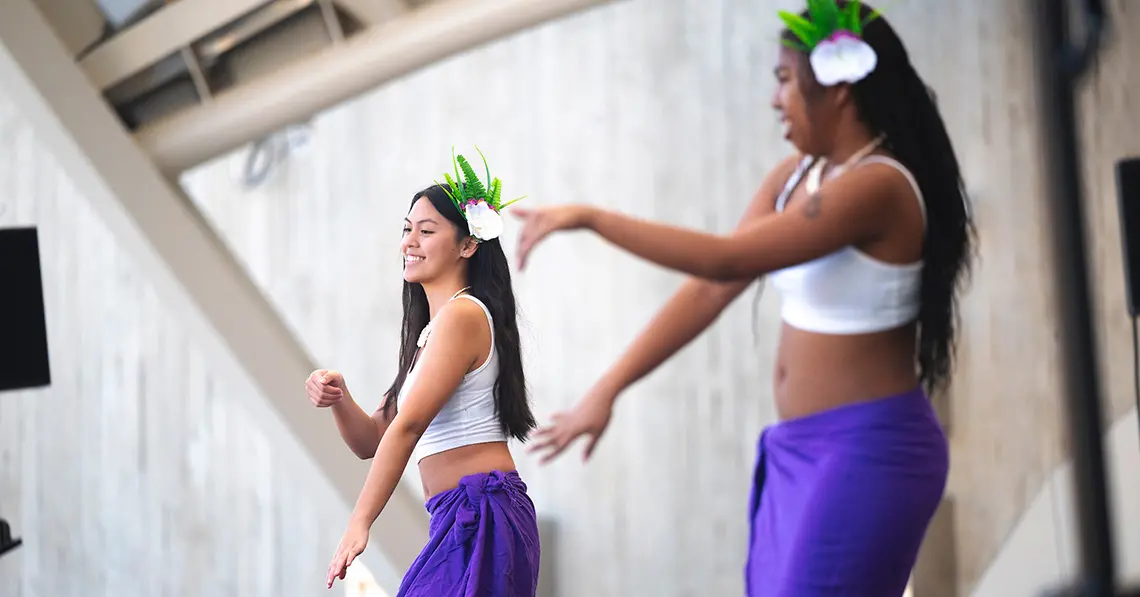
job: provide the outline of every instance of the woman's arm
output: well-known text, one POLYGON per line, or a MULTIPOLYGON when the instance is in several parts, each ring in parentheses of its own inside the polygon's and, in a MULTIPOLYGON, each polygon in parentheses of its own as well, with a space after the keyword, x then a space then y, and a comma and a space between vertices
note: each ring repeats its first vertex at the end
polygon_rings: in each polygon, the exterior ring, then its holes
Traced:
POLYGON ((377 446, 371 467, 352 515, 354 521, 370 526, 389 499, 410 459, 416 444, 431 422, 447 402, 481 353, 483 344, 472 340, 489 335, 486 317, 479 306, 470 301, 452 302, 437 315, 430 341, 425 347, 419 363, 417 378, 377 446))
POLYGON ((431 422, 447 402, 471 367, 482 354, 486 344, 472 341, 485 336, 489 339, 486 316, 480 308, 471 301, 455 301, 441 309, 435 320, 431 337, 420 358, 417 377, 397 413, 380 439, 363 487, 350 517, 348 527, 329 568, 328 584, 330 588, 334 578, 343 578, 346 569, 367 544, 368 531, 394 492, 420 438, 431 422))
MULTIPOLYGON (((608 425, 614 403, 623 390, 654 370, 709 327, 723 311, 754 279, 745 279, 722 283, 693 277, 683 285, 657 314, 620 358, 573 409, 555 416, 554 423, 537 430, 530 451, 542 453, 541 462, 548 462, 559 455, 579 437, 587 436, 583 459, 589 458, 608 425)), ((794 172, 800 156, 793 156, 786 159, 768 174, 736 228, 736 234, 775 210, 775 202, 785 182, 794 172)))
POLYGON ((343 440, 353 453, 362 459, 371 458, 389 422, 381 409, 370 416, 355 402, 340 371, 319 369, 311 373, 306 382, 306 391, 311 402, 318 408, 331 408, 339 432, 343 440))
POLYGON ((841 179, 827 182, 800 207, 764 217, 730 237, 694 231, 671 225, 650 222, 606 210, 578 205, 526 211, 520 215, 528 222, 519 246, 523 259, 538 240, 559 229, 586 228, 626 251, 664 267, 708 279, 725 281, 754 277, 820 257, 846 246, 863 242, 880 234, 897 215, 896 171, 882 164, 870 164, 847 172, 841 179))
MULTIPOLYGON (((606 395, 616 399, 621 392, 653 371, 706 330, 733 301, 753 282, 755 278, 747 278, 726 282, 720 282, 699 278, 689 278, 653 318, 619 359, 606 373, 598 383, 606 395)), ((735 229, 734 234, 738 234, 766 216, 775 213, 775 202, 785 183, 793 173, 802 156, 792 155, 785 159, 765 177, 735 229)))
POLYGON ((353 399, 349 391, 345 388, 343 398, 331 407, 338 430, 345 443, 356 456, 362 460, 372 458, 376 451, 379 443, 391 421, 384 413, 384 409, 379 408, 370 416, 353 399))

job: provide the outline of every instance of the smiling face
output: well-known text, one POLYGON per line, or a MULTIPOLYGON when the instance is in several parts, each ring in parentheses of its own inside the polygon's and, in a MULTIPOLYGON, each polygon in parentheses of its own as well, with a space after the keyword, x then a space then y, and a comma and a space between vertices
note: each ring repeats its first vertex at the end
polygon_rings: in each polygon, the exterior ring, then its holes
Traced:
POLYGON ((783 128, 783 138, 791 143, 802 152, 811 154, 812 124, 808 116, 808 107, 804 92, 805 85, 801 78, 800 54, 794 50, 786 47, 781 47, 774 73, 777 84, 772 100, 772 106, 777 112, 783 128))
POLYGON ((400 247, 404 262, 404 278, 405 282, 422 284, 453 275, 465 266, 465 260, 475 253, 476 243, 470 235, 461 235, 457 226, 441 214, 426 196, 415 201, 405 220, 402 240, 400 247))
POLYGON ((850 101, 849 85, 842 84, 824 88, 815 80, 807 55, 782 45, 774 72, 777 84, 772 100, 772 106, 777 112, 783 127, 783 137, 806 155, 823 155, 830 149, 850 101))

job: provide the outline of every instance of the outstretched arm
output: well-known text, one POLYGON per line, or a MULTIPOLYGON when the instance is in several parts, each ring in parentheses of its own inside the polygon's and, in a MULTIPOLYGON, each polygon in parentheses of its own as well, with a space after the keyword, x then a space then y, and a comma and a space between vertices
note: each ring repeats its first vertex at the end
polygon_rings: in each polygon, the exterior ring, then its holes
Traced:
MULTIPOLYGON (((554 423, 537 431, 531 450, 543 454, 542 463, 559 456, 578 436, 587 436, 583 457, 588 459, 608 423, 613 404, 625 389, 656 369, 702 333, 718 318, 725 308, 753 282, 752 278, 721 282, 694 277, 687 280, 645 327, 629 347, 572 411, 556 414, 554 423)), ((787 158, 767 175, 736 227, 737 234, 761 219, 775 212, 775 201, 785 183, 793 173, 801 156, 794 155, 787 158)))
POLYGON ((589 229, 618 247, 661 266, 703 278, 723 281, 754 277, 817 258, 849 245, 861 243, 878 235, 895 216, 896 205, 894 171, 887 166, 871 164, 847 172, 841 179, 825 183, 804 205, 763 217, 738 233, 728 236, 699 232, 671 225, 650 222, 611 211, 577 205, 518 211, 526 223, 520 244, 523 259, 539 240, 555 230, 581 228, 589 229))
MULTIPOLYGON (((622 391, 656 369, 707 329, 719 316, 756 278, 744 278, 723 282, 693 276, 686 281, 653 318, 619 359, 605 374, 598 385, 615 400, 622 391)), ((775 213, 775 202, 784 184, 793 174, 801 156, 793 155, 786 158, 766 176, 734 230, 733 235, 739 235, 754 224, 775 213)))
POLYGON ((437 315, 430 341, 422 351, 416 380, 379 442, 362 490, 351 515, 348 528, 329 569, 328 583, 331 587, 334 578, 342 578, 346 569, 366 545, 369 529, 393 494, 419 440, 431 422, 443 407, 480 355, 479 346, 470 339, 479 338, 487 326, 485 315, 479 307, 470 301, 458 301, 450 304, 437 315))

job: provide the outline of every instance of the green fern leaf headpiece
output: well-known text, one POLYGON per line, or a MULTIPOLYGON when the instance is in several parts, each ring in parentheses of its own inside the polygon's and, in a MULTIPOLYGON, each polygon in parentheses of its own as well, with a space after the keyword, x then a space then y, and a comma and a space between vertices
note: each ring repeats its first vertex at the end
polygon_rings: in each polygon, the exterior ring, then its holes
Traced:
POLYGON ((877 57, 874 51, 862 38, 864 27, 881 14, 878 9, 863 19, 860 15, 861 1, 851 0, 841 9, 837 0, 807 0, 808 18, 786 11, 778 12, 786 27, 796 40, 782 40, 784 45, 809 54, 814 73, 822 85, 829 86, 839 83, 855 83, 871 73, 877 64, 877 57))
POLYGON ((486 158, 476 145, 476 150, 482 159, 486 176, 485 182, 481 180, 468 160, 462 155, 456 155, 453 147, 453 172, 444 173, 445 183, 436 182, 445 191, 468 222, 471 235, 480 241, 492 240, 501 234, 503 226, 500 211, 525 197, 521 197, 505 202, 501 202, 502 182, 498 177, 492 178, 486 158))

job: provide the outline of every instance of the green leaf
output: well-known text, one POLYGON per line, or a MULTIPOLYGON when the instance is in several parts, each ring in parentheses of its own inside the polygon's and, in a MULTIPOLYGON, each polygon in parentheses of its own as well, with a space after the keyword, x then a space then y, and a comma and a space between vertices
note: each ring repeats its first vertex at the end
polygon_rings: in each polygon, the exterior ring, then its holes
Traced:
POLYGON ((490 174, 488 161, 476 144, 475 148, 481 157, 485 167, 486 175, 486 184, 489 189, 492 184, 492 178, 490 174))
POLYGON ((487 199, 487 192, 486 188, 475 172, 473 168, 463 155, 458 155, 457 160, 464 176, 463 181, 467 190, 465 194, 467 199, 487 199))
MULTIPOLYGON (((460 169, 459 164, 456 158, 455 150, 453 145, 452 149, 454 173, 456 182, 461 181, 462 177, 460 173, 460 169)), ((457 186, 455 189, 457 195, 459 199, 459 203, 462 203, 467 197, 467 189, 457 186)))
MULTIPOLYGON (((453 196, 448 184, 443 184, 438 181, 433 179, 433 183, 441 188, 454 203, 456 198, 453 196)), ((447 176, 445 173, 445 177, 447 176)))
POLYGON ((517 202, 527 197, 528 196, 524 195, 500 205, 498 210, 501 210, 516 202, 517 202))
POLYGON ((491 196, 489 200, 490 205, 497 210, 499 209, 499 204, 501 196, 502 183, 499 178, 494 178, 490 188, 490 194, 491 196))
POLYGON ((851 0, 846 7, 846 21, 843 25, 843 28, 848 29, 857 36, 862 36, 862 24, 859 19, 861 4, 860 0, 851 0))
POLYGON ((452 177, 450 173, 445 173, 445 179, 451 190, 447 193, 458 206, 462 203, 462 194, 460 188, 461 188, 458 184, 452 177))
POLYGON ((818 30, 818 36, 816 43, 826 38, 835 32, 839 24, 840 12, 836 0, 808 0, 808 9, 811 20, 818 30))
POLYGON ((779 15, 789 30, 809 48, 813 48, 818 42, 825 37, 821 34, 817 26, 799 15, 784 11, 779 11, 779 15))

